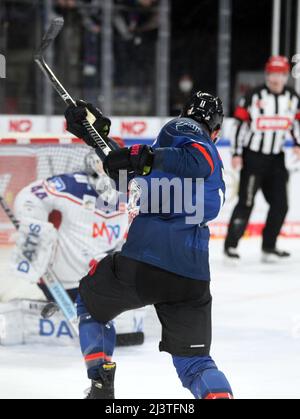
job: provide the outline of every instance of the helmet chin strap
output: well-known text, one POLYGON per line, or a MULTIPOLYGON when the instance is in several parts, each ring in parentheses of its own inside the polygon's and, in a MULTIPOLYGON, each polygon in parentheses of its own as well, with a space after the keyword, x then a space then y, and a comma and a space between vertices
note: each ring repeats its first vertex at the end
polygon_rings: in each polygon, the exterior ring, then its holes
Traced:
POLYGON ((212 140, 215 144, 219 141, 220 137, 221 130, 220 129, 215 131, 211 134, 211 138, 212 140))

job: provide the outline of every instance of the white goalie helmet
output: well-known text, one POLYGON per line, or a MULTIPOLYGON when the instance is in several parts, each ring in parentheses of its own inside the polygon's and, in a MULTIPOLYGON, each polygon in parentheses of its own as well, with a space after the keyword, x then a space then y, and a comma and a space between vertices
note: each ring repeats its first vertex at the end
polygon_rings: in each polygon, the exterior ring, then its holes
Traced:
POLYGON ((102 161, 93 150, 86 155, 85 160, 85 171, 87 174, 89 179, 89 183, 97 192, 103 201, 109 203, 115 203, 118 198, 118 192, 114 188, 111 180, 104 171, 102 161))

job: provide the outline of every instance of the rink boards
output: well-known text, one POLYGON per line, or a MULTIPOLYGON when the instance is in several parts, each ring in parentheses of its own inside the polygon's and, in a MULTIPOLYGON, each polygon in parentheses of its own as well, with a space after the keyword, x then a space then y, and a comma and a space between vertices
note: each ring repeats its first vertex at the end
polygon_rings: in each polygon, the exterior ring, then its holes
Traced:
MULTIPOLYGON (((77 140, 71 138, 66 132, 64 117, 47 118, 43 116, 36 116, 18 115, 16 116, 0 116, 0 186, 10 167, 8 160, 16 155, 19 160, 21 145, 34 144, 67 144, 77 140)), ((239 183, 239 174, 231 169, 230 134, 233 120, 228 118, 225 122, 222 137, 218 144, 219 150, 224 162, 225 170, 225 179, 227 186, 227 197, 225 206, 218 219, 211 224, 212 238, 225 238, 228 222, 237 200, 239 183)), ((123 138, 127 146, 137 143, 152 144, 161 128, 170 118, 133 118, 112 118, 112 136, 123 138)), ((300 217, 299 213, 300 197, 298 190, 300 179, 300 163, 296 163, 292 151, 292 141, 287 141, 287 163, 290 170, 289 194, 290 198, 290 210, 284 227, 282 231, 282 235, 289 238, 300 238, 300 217)), ((256 198, 256 205, 247 234, 249 236, 259 236, 263 228, 268 208, 261 193, 256 198)), ((10 205, 13 205, 14 199, 17 192, 28 183, 28 170, 23 177, 14 172, 14 177, 18 182, 11 191, 8 185, 0 190, 1 195, 8 196, 10 205)), ((5 216, 0 209, 0 244, 14 243, 13 231, 5 216)), ((32 172, 31 177, 35 177, 32 172)))

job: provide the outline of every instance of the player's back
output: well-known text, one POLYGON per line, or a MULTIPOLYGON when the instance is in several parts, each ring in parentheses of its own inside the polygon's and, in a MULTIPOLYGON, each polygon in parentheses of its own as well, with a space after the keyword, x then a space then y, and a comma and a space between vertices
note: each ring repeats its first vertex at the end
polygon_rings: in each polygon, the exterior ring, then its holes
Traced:
POLYGON ((188 165, 190 160, 181 159, 180 176, 158 170, 154 170, 151 175, 142 180, 141 213, 134 221, 130 229, 127 242, 123 248, 123 255, 161 268, 192 279, 210 280, 208 257, 209 231, 206 223, 217 217, 224 201, 225 187, 222 174, 223 165, 215 145, 201 126, 192 120, 180 118, 172 121, 163 128, 155 144, 154 149, 168 148, 179 152, 188 147, 194 147, 193 153, 203 153, 211 165, 211 173, 204 180, 191 175, 188 165), (160 190, 159 184, 168 189, 160 190))

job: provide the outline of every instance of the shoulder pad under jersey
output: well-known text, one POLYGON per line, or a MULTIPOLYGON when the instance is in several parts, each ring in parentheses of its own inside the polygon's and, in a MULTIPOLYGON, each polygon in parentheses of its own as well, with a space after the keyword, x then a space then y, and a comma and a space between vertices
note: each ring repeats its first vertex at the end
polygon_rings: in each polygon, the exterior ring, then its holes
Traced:
POLYGON ((88 177, 85 173, 79 172, 80 173, 65 174, 58 176, 53 177, 47 180, 48 185, 53 192, 63 192, 71 194, 75 196, 80 197, 86 194, 97 195, 97 194, 89 183, 88 177))
POLYGON ((173 120, 168 123, 163 127, 155 144, 156 147, 169 147, 184 146, 184 145, 194 141, 205 141, 205 142, 209 139, 208 135, 197 122, 191 119, 187 118, 178 118, 173 120))

